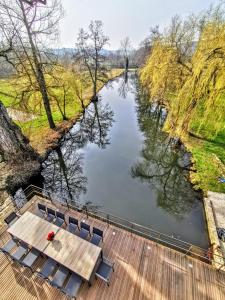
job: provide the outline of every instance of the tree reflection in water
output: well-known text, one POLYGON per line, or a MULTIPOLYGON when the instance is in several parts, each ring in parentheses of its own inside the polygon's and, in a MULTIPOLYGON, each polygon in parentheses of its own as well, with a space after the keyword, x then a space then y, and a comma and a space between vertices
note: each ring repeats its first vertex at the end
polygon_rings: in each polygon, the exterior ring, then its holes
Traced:
POLYGON ((200 194, 190 189, 190 184, 186 178, 188 174, 187 170, 190 166, 190 158, 188 153, 182 148, 177 149, 176 141, 168 136, 162 129, 166 116, 166 110, 159 105, 149 103, 148 98, 139 92, 137 106, 138 120, 140 129, 144 134, 144 145, 141 154, 141 158, 131 169, 131 173, 134 178, 138 178, 143 182, 147 183, 157 191, 157 204, 165 210, 179 218, 183 215, 191 210, 200 196, 200 194))
MULTIPOLYGON (((99 101, 91 103, 84 113, 82 120, 75 125, 65 136, 62 141, 60 147, 50 153, 49 157, 43 164, 42 176, 44 177, 44 192, 48 194, 55 199, 64 202, 78 202, 81 194, 86 193, 87 189, 87 177, 83 175, 83 156, 80 149, 84 147, 88 142, 96 144, 99 148, 104 148, 111 143, 107 135, 110 128, 113 122, 113 113, 109 106, 110 105, 103 105, 99 96, 99 101)), ((93 210, 97 207, 90 202, 83 204, 93 210)))
POLYGON ((80 124, 80 130, 84 133, 86 142, 94 143, 95 144, 99 146, 97 147, 104 148, 111 143, 108 136, 108 132, 113 123, 113 116, 114 114, 109 105, 110 104, 103 104, 100 96, 99 94, 99 98, 98 102, 92 102, 86 110, 83 116, 83 119, 80 124))
POLYGON ((81 193, 86 193, 87 177, 83 176, 82 163, 82 155, 73 151, 73 148, 68 147, 64 147, 55 150, 50 154, 48 158, 43 164, 43 168, 42 175, 45 179, 44 184, 44 190, 48 192, 52 197, 57 199, 63 202, 70 201, 72 202, 77 200, 81 193))
POLYGON ((127 98, 127 94, 130 92, 136 93, 136 85, 137 77, 135 73, 133 72, 129 73, 127 72, 126 71, 121 79, 120 77, 119 84, 120 82, 118 90, 119 96, 125 99, 127 98))

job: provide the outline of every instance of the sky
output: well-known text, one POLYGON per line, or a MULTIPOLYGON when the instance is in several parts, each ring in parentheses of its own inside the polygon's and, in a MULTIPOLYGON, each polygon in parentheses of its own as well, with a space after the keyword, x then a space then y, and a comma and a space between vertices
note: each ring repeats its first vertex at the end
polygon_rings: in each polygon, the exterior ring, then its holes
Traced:
POLYGON ((137 47, 142 40, 148 35, 150 26, 151 27, 159 24, 161 28, 168 24, 172 16, 176 14, 183 16, 193 13, 198 13, 209 8, 210 4, 218 2, 211 0, 135 0, 61 0, 65 11, 65 15, 60 24, 60 34, 59 47, 74 47, 79 29, 82 28, 87 28, 91 20, 101 20, 104 25, 104 33, 110 37, 110 49, 118 49, 120 45, 120 41, 127 36, 129 36, 132 42, 133 47, 137 47))

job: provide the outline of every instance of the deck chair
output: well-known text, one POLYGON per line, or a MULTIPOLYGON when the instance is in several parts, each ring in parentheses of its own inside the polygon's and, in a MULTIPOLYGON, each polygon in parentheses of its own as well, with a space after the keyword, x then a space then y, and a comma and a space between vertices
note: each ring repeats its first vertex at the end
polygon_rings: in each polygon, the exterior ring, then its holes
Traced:
POLYGON ((16 241, 13 240, 15 239, 11 239, 5 243, 1 248, 0 246, 0 252, 4 252, 3 253, 10 256, 10 253, 14 247, 18 246, 17 245, 16 241))
POLYGON ((56 214, 55 210, 52 209, 47 207, 47 216, 46 220, 50 222, 53 222, 56 216, 56 214))
POLYGON ((15 261, 20 262, 22 258, 26 255, 29 250, 28 245, 26 243, 22 242, 20 242, 20 244, 16 250, 11 254, 11 258, 15 261))
POLYGON ((72 217, 69 217, 69 222, 67 227, 67 231, 72 232, 70 233, 75 233, 78 228, 79 230, 78 220, 72 217))
POLYGON ((37 208, 38 206, 38 211, 37 212, 38 216, 42 217, 43 219, 46 215, 46 206, 40 203, 38 203, 37 208))
POLYGON ((4 220, 5 223, 9 226, 11 226, 17 219, 18 221, 19 216, 14 212, 13 212, 9 214, 4 220))
POLYGON ((61 265, 60 265, 53 278, 50 282, 51 285, 55 287, 60 289, 63 285, 66 279, 69 274, 69 270, 65 267, 61 265))
POLYGON ((113 271, 114 273, 114 263, 113 263, 109 260, 104 257, 103 257, 96 271, 95 275, 107 283, 108 287, 109 286, 110 278, 113 271))
POLYGON ((50 258, 48 258, 42 268, 38 273, 37 271, 37 276, 38 276, 49 281, 49 275, 50 277, 53 273, 57 265, 57 262, 50 258))
POLYGON ((79 237, 84 238, 82 239, 86 239, 89 234, 90 236, 90 225, 87 224, 83 222, 81 222, 81 228, 79 233, 79 237))
POLYGON ((61 227, 65 222, 66 224, 65 219, 65 215, 62 213, 57 211, 56 214, 56 218, 54 222, 55 225, 59 227, 61 227))
POLYGON ((61 289, 61 291, 69 297, 75 300, 78 293, 78 292, 82 283, 82 278, 78 275, 74 273, 72 273, 69 278, 64 288, 61 289))
POLYGON ((39 256, 40 256, 41 252, 36 249, 32 248, 28 253, 23 259, 21 262, 21 265, 25 267, 28 267, 33 273, 33 271, 32 267, 35 262, 35 260, 36 262, 39 256))
POLYGON ((90 241, 91 243, 98 246, 99 245, 102 240, 103 242, 103 231, 97 228, 93 227, 93 229, 92 233, 93 233, 92 237, 90 241))

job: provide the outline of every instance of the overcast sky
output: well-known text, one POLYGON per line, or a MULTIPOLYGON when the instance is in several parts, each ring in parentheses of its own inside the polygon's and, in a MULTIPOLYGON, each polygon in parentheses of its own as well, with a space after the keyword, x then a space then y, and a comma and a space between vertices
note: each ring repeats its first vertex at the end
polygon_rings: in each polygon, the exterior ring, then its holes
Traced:
POLYGON ((65 16, 60 25, 60 33, 61 31, 60 44, 61 47, 74 47, 78 31, 81 28, 86 28, 91 20, 102 20, 104 24, 104 30, 110 39, 110 49, 117 49, 120 44, 120 40, 127 36, 129 36, 134 47, 138 46, 141 41, 147 36, 150 27, 158 24, 162 27, 167 24, 173 15, 178 14, 184 16, 193 13, 197 13, 208 8, 210 4, 216 2, 212 0, 62 0, 65 12, 65 16))

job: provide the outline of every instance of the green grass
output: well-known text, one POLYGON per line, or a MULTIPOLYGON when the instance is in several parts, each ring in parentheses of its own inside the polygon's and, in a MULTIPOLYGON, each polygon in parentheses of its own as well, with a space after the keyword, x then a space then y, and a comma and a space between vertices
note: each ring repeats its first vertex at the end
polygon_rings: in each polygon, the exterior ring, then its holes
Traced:
POLYGON ((224 156, 225 151, 224 147, 216 146, 215 144, 208 142, 199 143, 195 141, 191 140, 190 143, 190 147, 197 172, 191 174, 192 182, 197 186, 195 187, 201 188, 204 192, 211 191, 225 193, 225 183, 219 183, 218 178, 224 174, 223 166, 221 166, 221 163, 224 163, 225 159, 225 154, 224 156), (218 156, 219 160, 216 160, 218 156))
MULTIPOLYGON (((215 111, 211 110, 210 115, 207 116, 207 118, 202 118, 205 109, 203 103, 200 102, 194 115, 193 116, 190 128, 190 131, 195 134, 198 138, 189 138, 188 144, 193 155, 193 158, 197 172, 191 175, 192 179, 202 190, 206 192, 209 190, 217 192, 225 193, 225 183, 219 182, 218 177, 225 177, 225 120, 219 118, 215 111)), ((221 98, 220 106, 223 112, 225 109, 225 97, 221 98)))
POLYGON ((13 87, 13 86, 10 81, 5 79, 1 79, 0 82, 0 99, 5 106, 6 107, 10 107, 15 104, 15 102, 14 98, 6 95, 6 94, 11 95, 15 95, 15 91, 13 87))

